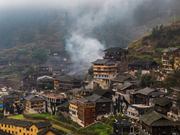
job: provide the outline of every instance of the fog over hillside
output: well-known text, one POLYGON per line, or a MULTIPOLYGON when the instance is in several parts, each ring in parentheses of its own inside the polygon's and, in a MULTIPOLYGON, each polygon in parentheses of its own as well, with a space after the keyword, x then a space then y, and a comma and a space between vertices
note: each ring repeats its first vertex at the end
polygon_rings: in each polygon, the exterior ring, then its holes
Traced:
POLYGON ((132 40, 135 36, 139 34, 139 31, 133 33, 131 30, 134 30, 139 27, 143 26, 148 28, 152 25, 156 23, 160 23, 168 20, 173 15, 179 15, 180 11, 179 7, 180 3, 178 0, 113 0, 73 0, 73 2, 69 0, 48 0, 44 1, 40 0, 37 2, 33 2, 29 0, 16 0, 12 1, 8 0, 0 0, 0 44, 1 48, 11 47, 15 45, 24 44, 31 42, 37 39, 37 35, 40 34, 44 35, 47 34, 53 34, 56 32, 60 32, 64 35, 68 35, 72 33, 72 31, 82 32, 87 35, 91 35, 91 37, 97 37, 99 40, 107 45, 114 46, 121 45, 126 46, 128 42, 132 40), (65 30, 66 26, 68 29, 65 30))
POLYGON ((48 44, 52 37, 54 42, 59 43, 69 54, 72 60, 75 64, 75 68, 78 68, 78 65, 83 64, 86 66, 96 58, 101 58, 100 52, 105 48, 111 46, 116 46, 127 47, 128 43, 147 32, 155 25, 168 22, 178 18, 180 14, 180 0, 38 0, 38 2, 34 2, 31 0, 13 0, 15 1, 7 0, 0 0, 0 49, 9 48, 20 45, 26 45, 30 43, 33 43, 37 45, 41 42, 48 44))

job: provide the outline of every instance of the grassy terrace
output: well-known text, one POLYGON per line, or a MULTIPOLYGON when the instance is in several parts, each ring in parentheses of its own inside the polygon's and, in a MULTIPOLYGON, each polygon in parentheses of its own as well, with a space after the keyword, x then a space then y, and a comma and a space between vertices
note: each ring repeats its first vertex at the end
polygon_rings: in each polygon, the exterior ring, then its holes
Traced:
POLYGON ((21 120, 24 120, 26 118, 24 116, 20 114, 21 115, 15 115, 7 117, 9 118, 21 120))
POLYGON ((21 115, 17 115, 9 116, 8 118, 23 120, 34 121, 43 120, 47 120, 51 122, 53 127, 65 133, 72 133, 75 129, 76 131, 76 127, 67 123, 60 121, 58 117, 56 116, 51 115, 47 113, 43 113, 45 114, 35 114, 21 115))
POLYGON ((34 121, 43 120, 47 120, 51 122, 53 127, 67 134, 69 134, 73 133, 73 135, 106 135, 110 135, 112 132, 112 127, 111 125, 113 120, 111 117, 108 121, 107 118, 102 124, 102 122, 98 122, 89 126, 85 128, 82 128, 77 125, 71 121, 63 118, 60 116, 61 117, 51 115, 47 113, 43 113, 45 114, 37 114, 19 115, 9 116, 9 118, 24 120, 34 121))
POLYGON ((112 126, 109 125, 101 122, 98 122, 85 128, 81 128, 78 132, 77 130, 77 134, 82 135, 110 135, 112 132, 112 126))

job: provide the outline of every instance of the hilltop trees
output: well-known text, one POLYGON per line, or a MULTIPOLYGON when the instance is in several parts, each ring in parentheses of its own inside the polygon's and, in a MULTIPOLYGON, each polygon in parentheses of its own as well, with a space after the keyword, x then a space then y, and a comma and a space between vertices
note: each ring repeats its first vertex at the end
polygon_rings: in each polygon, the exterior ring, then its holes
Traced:
POLYGON ((154 38, 158 38, 163 30, 164 26, 162 25, 158 26, 157 26, 152 29, 152 37, 154 38))

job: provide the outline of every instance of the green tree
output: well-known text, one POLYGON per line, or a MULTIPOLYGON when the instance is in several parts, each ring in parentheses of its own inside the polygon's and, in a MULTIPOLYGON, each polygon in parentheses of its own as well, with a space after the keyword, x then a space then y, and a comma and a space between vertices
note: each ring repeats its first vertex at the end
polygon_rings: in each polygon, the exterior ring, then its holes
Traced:
POLYGON ((154 38, 158 38, 163 30, 164 28, 164 26, 162 25, 158 26, 157 26, 152 29, 152 37, 154 38))
POLYGON ((141 87, 149 87, 154 85, 156 81, 155 77, 154 77, 151 75, 145 74, 147 75, 143 75, 141 78, 141 82, 140 83, 141 87))
POLYGON ((172 74, 168 76, 164 82, 165 86, 168 87, 180 87, 180 70, 175 71, 173 74, 172 74))
POLYGON ((32 54, 32 58, 36 63, 41 64, 45 63, 46 62, 48 57, 48 53, 47 50, 43 49, 37 49, 33 51, 32 54))

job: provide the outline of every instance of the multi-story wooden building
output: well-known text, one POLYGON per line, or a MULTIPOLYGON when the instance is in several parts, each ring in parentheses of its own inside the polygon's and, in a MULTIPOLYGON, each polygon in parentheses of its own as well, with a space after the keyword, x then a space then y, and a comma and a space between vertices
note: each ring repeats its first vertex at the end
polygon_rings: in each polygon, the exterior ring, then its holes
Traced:
POLYGON ((138 90, 130 94, 130 103, 133 104, 141 104, 145 105, 150 106, 154 105, 154 100, 160 97, 164 97, 165 95, 165 93, 159 90, 147 87, 146 88, 138 90))
POLYGON ((138 74, 138 72, 143 75, 144 74, 149 74, 156 71, 157 70, 159 65, 154 61, 135 61, 133 62, 128 65, 128 70, 129 70, 128 72, 132 75, 136 75, 137 72, 138 74))
POLYGON ((51 76, 52 74, 52 67, 45 65, 41 65, 43 66, 39 66, 37 69, 37 72, 38 76, 42 76, 46 75, 51 76))
POLYGON ((165 135, 178 134, 180 132, 178 128, 178 124, 173 122, 174 121, 169 120, 166 116, 155 111, 147 113, 140 117, 142 118, 140 118, 141 128, 138 130, 140 130, 140 134, 157 135, 165 135))
POLYGON ((46 112, 46 108, 45 104, 46 104, 44 99, 41 97, 33 95, 30 95, 26 97, 25 100, 25 112, 28 113, 42 113, 46 112))
POLYGON ((180 88, 171 88, 171 92, 172 91, 170 95, 169 94, 169 98, 172 102, 172 107, 170 112, 168 112, 168 116, 174 120, 175 121, 176 121, 180 120, 180 88))
POLYGON ((137 86, 138 85, 128 82, 123 83, 125 84, 117 84, 119 83, 115 84, 114 83, 113 90, 114 90, 116 95, 129 94, 131 92, 136 90, 137 86))
POLYGON ((78 112, 78 117, 80 121, 80 123, 77 123, 80 125, 84 127, 89 125, 95 122, 95 117, 96 119, 95 114, 95 103, 88 100, 84 98, 83 98, 79 100, 78 103, 78 110, 77 114, 78 112))
POLYGON ((79 120, 78 115, 78 100, 74 99, 70 101, 69 104, 69 113, 70 117, 73 121, 78 123, 79 120))
POLYGON ((174 56, 174 68, 175 70, 179 70, 180 68, 180 48, 176 50, 175 49, 174 56))
POLYGON ((180 110, 180 101, 179 103, 180 99, 180 88, 176 87, 172 87, 174 88, 171 88, 171 92, 172 91, 169 97, 172 101, 173 103, 174 108, 175 107, 179 107, 180 110))
POLYGON ((53 114, 57 114, 55 113, 57 112, 59 107, 63 104, 67 102, 67 96, 63 93, 48 92, 45 93, 41 95, 43 96, 45 101, 46 101, 46 107, 47 111, 53 114))
POLYGON ((21 101, 22 95, 22 93, 16 92, 9 92, 9 95, 4 96, 3 99, 3 108, 4 114, 5 116, 13 114, 18 114, 22 113, 23 109, 23 102, 21 101))
POLYGON ((141 115, 142 116, 143 115, 151 109, 151 107, 149 106, 138 104, 133 104, 129 106, 128 107, 126 111, 126 116, 128 117, 133 121, 138 122, 141 115))
POLYGON ((113 48, 109 48, 105 50, 104 49, 105 54, 104 59, 107 59, 115 61, 122 61, 120 62, 125 61, 127 60, 127 56, 128 52, 127 49, 125 49, 118 47, 111 47, 113 48))
POLYGON ((30 91, 34 88, 36 88, 37 84, 37 74, 35 73, 29 74, 31 73, 27 73, 23 75, 22 84, 22 88, 23 90, 30 91))
POLYGON ((54 88, 54 78, 50 76, 41 76, 37 78, 37 86, 38 90, 53 90, 54 88))
MULTIPOLYGON (((43 132, 41 131, 46 130, 50 128, 51 126, 51 124, 46 122, 33 123, 29 121, 25 121, 13 119, 11 119, 4 118, 0 120, 0 130, 4 132, 9 133, 11 135, 39 135, 39 132, 43 132)), ((46 135, 48 134, 44 134, 42 135, 46 135)))
POLYGON ((96 118, 101 117, 101 116, 110 114, 112 110, 112 100, 109 98, 95 94, 92 95, 85 98, 90 101, 95 103, 95 112, 96 118))
POLYGON ((126 119, 117 119, 119 120, 115 120, 115 122, 113 124, 113 134, 111 135, 119 135, 130 134, 134 134, 134 129, 131 123, 129 123, 131 122, 126 119))
POLYGON ((108 89, 110 87, 111 81, 117 74, 118 72, 118 64, 119 66, 118 62, 112 61, 113 60, 103 59, 99 59, 94 62, 93 63, 93 72, 94 84, 98 84, 101 88, 106 89, 108 89))
POLYGON ((69 106, 69 112, 71 119, 80 125, 84 127, 95 122, 95 120, 101 118, 102 116, 110 114, 112 111, 112 102, 111 98, 105 97, 106 96, 101 96, 97 94, 93 94, 93 95, 83 98, 78 99, 74 99, 70 101, 69 106))
POLYGON ((167 48, 169 49, 165 49, 163 52, 162 57, 162 61, 161 59, 162 63, 162 67, 163 71, 167 74, 171 73, 175 70, 180 68, 180 48, 167 48))
POLYGON ((80 88, 82 85, 82 81, 80 79, 74 78, 76 77, 65 75, 67 76, 56 76, 54 80, 54 86, 56 90, 64 90, 62 91, 71 90, 76 88, 80 88))
POLYGON ((89 125, 95 122, 95 103, 88 100, 84 98, 82 98, 78 100, 72 100, 69 105, 69 113, 72 120, 77 123, 81 126, 84 127, 89 125))
POLYGON ((154 104, 154 109, 155 111, 165 115, 167 115, 167 112, 169 112, 171 107, 172 107, 172 103, 168 98, 164 97, 160 98, 157 98, 154 102, 155 106, 154 104))
POLYGON ((173 58, 172 53, 174 50, 174 48, 168 48, 170 49, 165 49, 163 52, 162 59, 161 57, 162 61, 161 59, 162 63, 162 66, 163 70, 167 73, 171 73, 173 70, 173 58))

